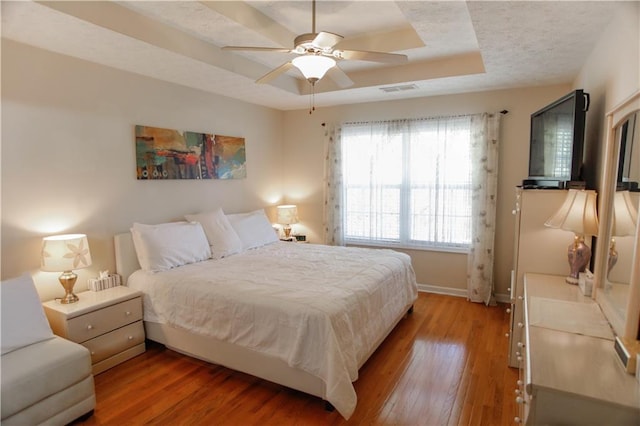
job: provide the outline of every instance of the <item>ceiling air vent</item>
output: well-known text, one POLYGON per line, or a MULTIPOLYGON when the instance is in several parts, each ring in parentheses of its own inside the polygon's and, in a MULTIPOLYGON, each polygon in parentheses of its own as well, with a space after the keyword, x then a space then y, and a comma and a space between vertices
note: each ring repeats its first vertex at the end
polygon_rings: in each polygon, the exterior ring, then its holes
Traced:
POLYGON ((409 90, 414 90, 418 88, 415 84, 405 84, 407 85, 402 85, 383 87, 379 89, 383 91, 384 92, 388 93, 395 92, 401 92, 409 90))

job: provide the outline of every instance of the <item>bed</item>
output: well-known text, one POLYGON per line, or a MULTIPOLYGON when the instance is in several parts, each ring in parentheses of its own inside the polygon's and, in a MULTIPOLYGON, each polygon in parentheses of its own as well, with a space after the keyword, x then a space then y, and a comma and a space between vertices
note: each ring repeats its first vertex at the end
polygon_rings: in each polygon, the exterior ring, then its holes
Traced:
POLYGON ((145 330, 148 338, 176 351, 317 396, 327 401, 347 420, 356 408, 357 397, 352 382, 358 378, 358 370, 403 317, 410 311, 417 296, 415 276, 408 255, 391 250, 342 247, 276 241, 215 259, 199 261, 157 272, 141 269, 131 232, 115 236, 117 271, 128 286, 143 292, 145 330))

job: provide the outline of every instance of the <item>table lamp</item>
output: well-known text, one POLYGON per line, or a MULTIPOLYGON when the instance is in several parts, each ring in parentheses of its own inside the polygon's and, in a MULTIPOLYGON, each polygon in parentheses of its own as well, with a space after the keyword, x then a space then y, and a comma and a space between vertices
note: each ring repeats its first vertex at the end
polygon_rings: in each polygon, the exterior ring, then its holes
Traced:
POLYGON ((291 224, 298 223, 297 208, 295 205, 282 205, 277 207, 277 219, 278 223, 283 225, 283 229, 286 239, 290 238, 291 230, 291 224))
POLYGON ((41 254, 41 270, 49 272, 63 272, 58 278, 65 291, 65 295, 60 299, 60 303, 64 304, 75 303, 80 299, 73 293, 73 288, 77 279, 77 275, 71 270, 86 268, 92 264, 91 256, 87 239, 86 234, 68 234, 66 235, 51 236, 43 238, 41 254))
POLYGON ((578 285, 578 276, 580 272, 584 272, 591 258, 591 248, 584 243, 584 236, 590 236, 597 235, 598 229, 598 222, 596 206, 596 192, 592 190, 583 190, 569 189, 564 202, 557 212, 545 222, 545 226, 571 231, 575 233, 574 241, 568 246, 568 260, 570 267, 570 274, 566 277, 565 282, 578 285))
POLYGON ((631 236, 635 235, 636 226, 638 215, 637 210, 630 197, 629 191, 617 191, 614 196, 613 213, 613 217, 611 233, 612 238, 609 252, 607 276, 618 260, 618 254, 615 243, 615 237, 631 236))

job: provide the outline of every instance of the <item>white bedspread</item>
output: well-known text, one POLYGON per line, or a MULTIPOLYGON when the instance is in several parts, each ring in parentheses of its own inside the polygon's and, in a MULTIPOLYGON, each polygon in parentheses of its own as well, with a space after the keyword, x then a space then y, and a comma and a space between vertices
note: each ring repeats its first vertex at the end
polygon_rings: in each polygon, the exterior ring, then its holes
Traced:
POLYGON ((358 369, 390 326, 417 297, 415 275, 408 255, 393 250, 352 248, 280 242, 225 258, 188 265, 161 273, 146 273, 140 270, 131 275, 127 285, 144 292, 144 320, 163 323, 226 341, 276 357, 299 369, 320 377, 326 384, 326 398, 347 420, 354 411, 357 399, 352 383, 358 376, 358 369))

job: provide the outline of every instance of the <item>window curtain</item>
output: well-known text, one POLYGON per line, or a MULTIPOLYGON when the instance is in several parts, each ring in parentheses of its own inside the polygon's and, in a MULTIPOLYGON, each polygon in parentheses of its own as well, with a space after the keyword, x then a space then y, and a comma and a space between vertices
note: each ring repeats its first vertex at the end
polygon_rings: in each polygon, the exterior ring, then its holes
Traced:
POLYGON ((342 125, 341 131, 343 170, 349 170, 343 178, 343 192, 345 196, 343 212, 344 216, 344 237, 351 242, 353 237, 363 238, 363 242, 374 240, 379 241, 398 240, 400 230, 400 218, 401 188, 403 177, 402 139, 408 127, 406 120, 382 122, 348 123, 342 125), (353 162, 357 157, 358 165, 353 162), (348 141, 348 146, 343 145, 348 141))
POLYGON ((472 201, 472 241, 468 256, 467 279, 468 297, 470 301, 495 305, 495 299, 493 293, 493 277, 495 226, 497 191, 499 137, 501 113, 490 114, 485 113, 472 116, 471 128, 472 158, 472 180, 473 184, 472 201))
POLYGON ((330 245, 345 246, 344 231, 344 216, 343 209, 344 205, 343 184, 342 159, 341 136, 341 128, 334 125, 327 124, 327 129, 325 132, 325 144, 326 148, 325 165, 325 192, 324 215, 324 236, 325 244, 330 245))
POLYGON ((462 248, 467 249, 471 239, 470 219, 471 215, 471 156, 470 152, 471 126, 471 115, 349 123, 342 125, 342 147, 344 176, 343 187, 345 192, 344 219, 345 239, 350 242, 399 245, 405 247, 424 247, 450 249, 462 248))
MULTIPOLYGON (((500 123, 501 115, 485 113, 471 116, 472 160, 472 198, 471 202, 472 218, 472 235, 470 249, 468 256, 467 283, 469 300, 489 304, 495 303, 493 295, 493 274, 496 206, 497 195, 498 157, 500 123)), ((339 126, 328 126, 325 136, 326 145, 324 227, 325 243, 332 245, 344 245, 344 207, 341 140, 342 130, 339 126)))

